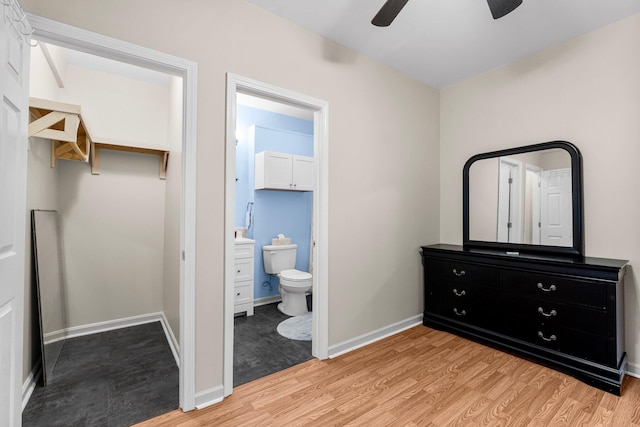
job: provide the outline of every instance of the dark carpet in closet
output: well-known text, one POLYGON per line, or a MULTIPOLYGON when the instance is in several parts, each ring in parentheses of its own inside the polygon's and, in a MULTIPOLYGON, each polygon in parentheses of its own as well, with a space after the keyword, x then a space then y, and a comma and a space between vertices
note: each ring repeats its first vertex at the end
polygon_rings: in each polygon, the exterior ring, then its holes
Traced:
MULTIPOLYGON (((285 338, 277 332, 277 326, 280 322, 289 318, 277 309, 277 303, 255 307, 253 316, 240 316, 235 318, 234 341, 234 387, 302 363, 313 358, 311 352, 311 341, 298 341, 285 338)), ((307 306, 311 309, 311 296, 307 296, 307 306)))
POLYGON ((74 338, 66 340, 53 373, 46 387, 37 386, 23 413, 23 426, 128 426, 178 408, 179 394, 178 369, 160 322, 148 324, 74 338))

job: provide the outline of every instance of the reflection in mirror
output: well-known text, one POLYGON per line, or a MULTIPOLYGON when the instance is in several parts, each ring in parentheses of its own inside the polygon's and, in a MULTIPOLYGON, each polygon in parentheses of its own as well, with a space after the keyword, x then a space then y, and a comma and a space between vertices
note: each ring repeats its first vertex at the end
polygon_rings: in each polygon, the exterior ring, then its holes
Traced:
POLYGON ((65 287, 63 271, 61 235, 56 211, 32 210, 32 235, 36 282, 38 293, 38 303, 40 311, 41 348, 42 352, 42 375, 44 385, 51 379, 57 361, 64 344, 63 333, 67 328, 65 297, 65 287))
POLYGON ((561 147, 505 156, 481 159, 474 162, 469 169, 469 240, 478 241, 569 247, 573 246, 573 223, 571 155, 561 147))

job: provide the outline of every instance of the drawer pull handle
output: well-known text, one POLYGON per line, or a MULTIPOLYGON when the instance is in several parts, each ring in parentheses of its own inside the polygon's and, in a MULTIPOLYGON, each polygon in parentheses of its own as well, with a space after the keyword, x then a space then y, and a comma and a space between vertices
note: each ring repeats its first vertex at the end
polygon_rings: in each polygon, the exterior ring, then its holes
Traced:
POLYGON ((453 269, 453 274, 454 274, 459 277, 460 277, 465 275, 465 271, 463 270, 462 269, 459 273, 456 269, 453 269))
POLYGON ((241 270, 237 270, 237 273, 241 273, 241 270))
POLYGON ((453 310, 456 315, 460 316, 464 316, 466 315, 466 311, 465 310, 461 310, 460 312, 456 309, 458 308, 454 308, 453 310))
POLYGON ((551 335, 549 338, 545 337, 542 331, 538 331, 538 336, 545 341, 550 342, 556 341, 557 339, 556 335, 551 335))
POLYGON ((236 296, 240 296, 241 293, 239 291, 236 295, 236 296))
POLYGON ((554 291, 556 290, 556 286, 552 284, 549 288, 544 288, 543 284, 542 283, 538 283, 537 286, 537 288, 545 292, 549 292, 554 291))
POLYGON ((546 313, 542 307, 538 307, 538 312, 544 316, 547 317, 554 317, 557 315, 557 311, 554 309, 553 309, 548 313, 546 313))
POLYGON ((463 290, 459 292, 454 287, 453 292, 455 295, 460 297, 466 295, 466 294, 465 290, 463 290))

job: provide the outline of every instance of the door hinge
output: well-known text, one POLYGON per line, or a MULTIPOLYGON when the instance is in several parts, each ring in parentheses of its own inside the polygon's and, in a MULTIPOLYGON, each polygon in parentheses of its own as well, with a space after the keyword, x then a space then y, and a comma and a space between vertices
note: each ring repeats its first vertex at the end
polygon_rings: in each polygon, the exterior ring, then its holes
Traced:
POLYGON ((185 250, 181 251, 181 256, 183 261, 185 261, 185 251, 183 251, 185 250))
POLYGON ((507 228, 512 228, 512 223, 510 222, 507 223, 507 228))
POLYGON ((508 181, 509 184, 512 184, 513 182, 513 178, 510 177, 508 181))

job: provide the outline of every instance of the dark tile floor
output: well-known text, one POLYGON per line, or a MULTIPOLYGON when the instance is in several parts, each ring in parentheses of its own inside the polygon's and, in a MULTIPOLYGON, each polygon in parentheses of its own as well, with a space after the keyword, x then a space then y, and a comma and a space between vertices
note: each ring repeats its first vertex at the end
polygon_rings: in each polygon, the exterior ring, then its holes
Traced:
MULTIPOLYGON (((253 316, 240 316, 235 318, 234 343, 234 387, 282 370, 309 360, 313 358, 311 352, 311 341, 303 341, 291 340, 279 335, 276 328, 279 323, 290 317, 281 313, 277 308, 277 303, 256 307, 253 316)), ((311 304, 310 297, 308 297, 309 309, 311 304)))
POLYGON ((23 426, 127 426, 178 408, 179 390, 178 370, 160 322, 148 324, 70 339, 66 340, 57 363, 46 387, 37 386, 23 413, 23 426))

